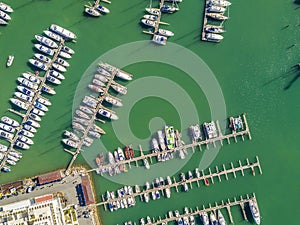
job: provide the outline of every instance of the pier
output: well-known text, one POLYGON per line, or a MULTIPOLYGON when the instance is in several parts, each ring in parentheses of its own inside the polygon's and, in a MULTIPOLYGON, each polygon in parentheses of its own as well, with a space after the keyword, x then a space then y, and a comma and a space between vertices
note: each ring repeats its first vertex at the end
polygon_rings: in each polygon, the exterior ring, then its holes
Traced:
POLYGON ((222 168, 223 169, 219 169, 216 165, 214 173, 211 169, 212 168, 208 168, 208 173, 206 173, 202 170, 199 177, 194 177, 190 179, 183 180, 177 181, 175 177, 173 177, 173 183, 160 186, 156 187, 153 184, 151 189, 145 190, 145 189, 139 192, 133 192, 132 194, 123 196, 124 197, 119 197, 112 199, 104 200, 104 196, 102 194, 102 201, 94 205, 99 206, 103 205, 106 211, 106 205, 114 202, 119 201, 133 197, 133 198, 138 197, 142 198, 145 194, 149 194, 152 192, 160 191, 163 193, 166 189, 170 189, 175 188, 176 192, 180 192, 178 186, 182 186, 189 183, 191 188, 193 183, 196 183, 199 188, 201 184, 208 186, 215 183, 217 177, 219 182, 222 182, 222 175, 227 180, 229 180, 228 175, 233 174, 235 179, 237 178, 236 173, 239 172, 244 176, 245 175, 245 171, 250 169, 251 173, 255 176, 255 168, 258 168, 260 174, 262 174, 261 166, 258 158, 259 157, 255 156, 256 162, 250 163, 248 159, 244 160, 247 162, 242 166, 240 159, 238 166, 234 166, 232 162, 230 163, 231 167, 227 168, 223 163, 222 168))

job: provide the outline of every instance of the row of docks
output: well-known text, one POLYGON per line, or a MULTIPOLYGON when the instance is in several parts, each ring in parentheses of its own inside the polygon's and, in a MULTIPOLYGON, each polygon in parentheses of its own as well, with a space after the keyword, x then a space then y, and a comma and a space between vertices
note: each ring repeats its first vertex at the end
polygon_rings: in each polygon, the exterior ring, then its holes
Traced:
POLYGON ((9 5, 3 2, 0 2, 0 25, 8 25, 8 24, 11 19, 10 13, 12 13, 14 11, 12 7, 9 5))
POLYGON ((86 4, 85 6, 85 10, 84 10, 87 15, 94 17, 99 17, 106 14, 110 13, 110 10, 102 5, 101 6, 100 1, 110 4, 111 4, 111 2, 107 0, 95 0, 92 5, 89 1, 87 6, 86 4))
POLYGON ((130 221, 124 223, 124 225, 129 225, 138 224, 143 225, 147 224, 156 225, 166 225, 171 222, 175 222, 179 225, 195 225, 198 220, 194 217, 198 216, 199 222, 204 225, 214 224, 227 225, 225 214, 226 210, 230 223, 234 224, 233 217, 231 211, 231 207, 240 206, 244 221, 250 221, 247 217, 247 212, 251 212, 253 219, 256 224, 260 224, 260 213, 255 193, 251 195, 247 194, 246 197, 240 196, 239 199, 235 197, 232 199, 222 200, 219 205, 216 201, 214 205, 210 204, 206 207, 203 205, 201 210, 198 206, 196 209, 185 207, 182 214, 178 211, 180 210, 170 211, 162 218, 160 215, 158 219, 148 217, 140 219, 139 223, 134 222, 130 221))
POLYGON ((136 168, 139 166, 139 160, 144 165, 146 169, 150 169, 151 164, 154 160, 152 158, 156 158, 158 162, 162 162, 176 158, 184 159, 188 149, 192 149, 194 153, 197 146, 201 152, 204 144, 208 150, 211 143, 215 148, 218 141, 222 146, 225 139, 229 145, 231 137, 237 143, 239 135, 244 141, 245 139, 244 135, 247 135, 251 141, 251 136, 245 113, 243 115, 229 118, 229 127, 231 131, 229 134, 223 134, 218 121, 207 122, 202 125, 203 130, 202 132, 199 124, 193 125, 189 127, 189 131, 192 141, 190 144, 185 144, 181 139, 180 133, 171 126, 165 126, 164 132, 160 130, 157 133, 157 139, 153 138, 151 141, 151 150, 149 154, 145 154, 140 145, 139 147, 140 155, 138 156, 134 153, 130 154, 130 157, 127 157, 126 150, 129 149, 134 152, 136 150, 132 150, 132 146, 125 146, 124 151, 120 148, 118 148, 117 153, 113 155, 110 151, 106 158, 102 152, 95 160, 100 162, 97 163, 97 167, 88 171, 96 171, 97 173, 102 175, 107 172, 110 175, 118 174, 119 171, 127 171, 127 168, 131 168, 131 163, 135 163, 136 168), (125 151, 125 157, 123 156, 125 151))
POLYGON ((60 84, 65 77, 60 73, 58 68, 65 68, 60 64, 68 62, 59 57, 68 58, 75 52, 64 44, 67 41, 75 39, 76 35, 69 31, 57 25, 52 24, 49 30, 45 30, 43 33, 49 37, 41 35, 34 35, 39 44, 35 44, 35 46, 42 54, 35 54, 35 59, 30 59, 29 62, 38 69, 46 71, 44 76, 39 76, 39 70, 34 73, 30 72, 26 72, 22 74, 22 76, 17 78, 18 86, 13 98, 9 99, 14 106, 9 111, 23 118, 21 122, 4 115, 1 119, 0 128, 0 137, 9 142, 9 145, 0 144, 0 156, 1 162, 0 167, 2 171, 9 172, 11 171, 10 166, 16 165, 16 164, 22 157, 22 153, 14 149, 28 150, 34 143, 32 139, 40 126, 39 122, 40 122, 51 104, 50 100, 45 97, 44 94, 52 95, 56 93, 53 87, 51 87, 45 84, 47 82, 51 84, 60 84), (44 54, 52 56, 52 59, 44 55, 44 54), (42 59, 47 59, 47 61, 42 62, 42 59))
POLYGON ((228 1, 224 0, 206 0, 204 8, 204 16, 202 29, 202 33, 201 37, 203 41, 218 42, 222 41, 224 36, 220 35, 226 31, 223 28, 224 21, 228 19, 229 17, 229 6, 232 4, 228 1), (228 11, 228 15, 227 16, 223 15, 228 11))
POLYGON ((160 0, 158 8, 152 8, 152 0, 150 0, 150 6, 144 9, 150 14, 145 14, 141 20, 141 24, 147 27, 150 27, 154 29, 152 30, 144 30, 143 32, 147 34, 153 35, 152 40, 155 43, 161 45, 166 45, 168 37, 170 37, 175 36, 173 32, 168 30, 159 28, 160 25, 168 25, 170 24, 161 21, 161 19, 162 13, 166 13, 171 14, 176 12, 179 11, 178 3, 182 2, 182 0, 160 0), (164 3, 168 1, 168 2, 172 2, 171 6, 170 4, 166 4, 164 3))
POLYGON ((250 163, 248 157, 243 164, 239 159, 238 164, 234 165, 232 161, 229 168, 223 164, 220 169, 217 165, 215 168, 209 168, 205 171, 197 168, 193 171, 195 172, 189 171, 186 173, 181 172, 179 176, 179 181, 174 177, 158 178, 154 179, 152 183, 146 182, 142 189, 139 185, 135 185, 135 190, 133 193, 133 188, 129 186, 123 187, 115 192, 111 192, 107 191, 106 194, 101 196, 102 201, 96 205, 103 205, 105 210, 109 209, 111 211, 115 211, 122 208, 127 208, 131 206, 135 206, 136 201, 134 197, 139 197, 141 201, 148 203, 151 199, 154 200, 158 200, 163 196, 167 198, 171 198, 172 188, 174 188, 177 192, 181 191, 187 192, 193 188, 193 182, 199 187, 202 185, 208 186, 215 183, 217 178, 220 183, 224 177, 227 181, 230 178, 229 175, 232 174, 234 178, 237 178, 238 171, 243 176, 245 176, 247 170, 250 170, 250 174, 256 175, 255 167, 258 169, 259 174, 262 174, 262 169, 257 155, 255 162, 250 163))
POLYGON ((65 131, 64 134, 67 138, 65 138, 61 141, 68 147, 76 149, 75 152, 68 149, 64 150, 73 155, 71 160, 67 167, 66 172, 68 173, 73 163, 76 159, 79 153, 84 150, 82 148, 91 146, 95 138, 99 138, 106 132, 96 124, 96 120, 104 123, 106 121, 97 117, 98 115, 107 120, 116 120, 119 118, 115 112, 105 107, 102 102, 105 102, 116 107, 120 107, 123 105, 120 99, 112 95, 108 92, 110 88, 115 92, 124 96, 127 92, 127 88, 118 83, 113 79, 118 78, 127 81, 132 80, 132 75, 107 63, 99 62, 97 72, 93 77, 91 82, 87 88, 92 92, 96 93, 98 96, 90 95, 84 96, 79 108, 76 109, 72 121, 72 127, 75 132, 65 131))

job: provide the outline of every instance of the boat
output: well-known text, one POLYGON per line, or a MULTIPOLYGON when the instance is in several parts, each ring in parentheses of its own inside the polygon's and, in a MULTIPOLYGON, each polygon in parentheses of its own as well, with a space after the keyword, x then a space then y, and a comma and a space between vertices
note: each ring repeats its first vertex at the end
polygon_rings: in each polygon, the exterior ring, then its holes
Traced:
POLYGON ((91 108, 84 106, 80 106, 79 109, 85 113, 90 115, 94 114, 93 108, 92 110, 91 108))
POLYGON ((110 86, 117 92, 124 95, 127 93, 127 88, 125 86, 113 84, 110 86))
POLYGON ((19 135, 18 138, 18 140, 23 142, 24 143, 31 145, 35 143, 29 138, 23 135, 19 135))
POLYGON ((147 19, 142 19, 141 21, 144 25, 152 27, 155 27, 156 25, 156 21, 151 20, 147 19))
POLYGON ((193 175, 191 171, 188 171, 188 179, 192 179, 193 177, 193 175))
POLYGON ((82 103, 86 104, 86 105, 95 109, 97 107, 98 101, 94 96, 90 95, 91 96, 85 96, 83 100, 82 99, 82 103))
POLYGON ((13 139, 14 135, 8 132, 0 130, 0 137, 4 138, 5 139, 9 139, 9 140, 13 139))
POLYGON ((165 126, 165 132, 166 136, 167 148, 170 150, 175 148, 175 132, 173 126, 165 126))
POLYGON ((64 44, 61 48, 61 50, 71 55, 75 53, 75 51, 69 47, 65 45, 64 44))
POLYGON ((53 24, 50 26, 50 30, 51 30, 56 33, 60 35, 64 38, 71 39, 76 39, 77 37, 74 33, 66 29, 55 24, 53 24))
POLYGON ((11 6, 8 5, 2 2, 0 2, 0 10, 2 10, 2 11, 10 13, 14 11, 11 6))
POLYGON ((56 94, 55 90, 52 88, 44 84, 41 90, 42 91, 52 95, 56 94))
POLYGON ((146 169, 150 169, 150 165, 147 159, 148 158, 143 158, 143 162, 146 169))
POLYGON ((1 170, 4 172, 10 172, 11 170, 10 171, 10 167, 6 166, 3 166, 1 170))
POLYGON ((155 43, 162 45, 166 45, 167 41, 167 37, 155 34, 154 33, 152 41, 155 43))
POLYGON ((200 173, 199 168, 196 168, 195 171, 196 177, 199 178, 200 178, 200 173))
POLYGON ((105 87, 107 85, 101 81, 97 79, 93 79, 92 82, 94 84, 101 87, 105 87))
POLYGON ((89 131, 88 134, 93 137, 96 138, 100 138, 101 136, 101 134, 95 131, 89 131))
POLYGON ((104 100, 109 103, 117 107, 119 107, 123 106, 122 102, 120 100, 109 95, 105 96, 104 100))
POLYGON ((6 124, 2 123, 0 123, 0 129, 1 129, 8 132, 13 133, 15 132, 15 128, 6 124))
POLYGON ((38 97, 40 98, 36 98, 36 101, 46 106, 51 106, 52 104, 50 101, 44 98, 38 97))
POLYGON ((110 152, 108 152, 108 156, 107 154, 108 158, 109 165, 110 164, 112 165, 115 164, 115 160, 113 154, 110 152))
POLYGON ((48 57, 44 55, 39 53, 35 53, 34 55, 36 59, 41 61, 45 63, 50 63, 51 62, 51 58, 48 57))
POLYGON ((87 120, 81 118, 75 117, 74 116, 72 121, 75 122, 77 122, 85 126, 89 126, 90 122, 87 120))
POLYGON ((65 130, 64 133, 64 135, 71 139, 75 141, 79 141, 80 139, 77 135, 69 131, 65 130))
POLYGON ((99 65, 100 67, 97 68, 97 72, 101 74, 102 75, 103 75, 107 77, 111 77, 111 74, 103 68, 100 66, 100 63, 99 65))
POLYGON ((95 124, 94 124, 91 129, 96 132, 100 133, 101 134, 106 134, 106 132, 101 128, 95 124))
POLYGON ((19 99, 27 102, 31 102, 33 99, 34 98, 20 92, 14 92, 14 95, 19 99))
POLYGON ((161 150, 166 150, 165 141, 164 136, 161 130, 158 130, 157 132, 159 145, 161 150))
POLYGON ((108 81, 108 79, 103 75, 99 74, 95 74, 94 77, 96 79, 102 82, 107 83, 108 81))
POLYGON ((18 141, 15 141, 14 145, 24 150, 26 150, 30 148, 30 146, 22 142, 17 140, 18 141))
POLYGON ((45 30, 43 31, 44 33, 45 34, 49 37, 56 41, 59 41, 59 43, 62 39, 63 38, 59 35, 49 30, 45 30))
POLYGON ((85 119, 89 120, 90 118, 90 116, 89 116, 85 113, 80 110, 77 109, 75 112, 76 115, 84 119, 85 119))
POLYGON ((41 80, 36 76, 33 74, 29 72, 24 72, 26 73, 22 73, 22 76, 31 82, 38 84, 40 84, 41 80))
POLYGON ((191 133, 192 139, 192 141, 196 141, 195 142, 199 139, 202 139, 202 137, 199 124, 195 124, 197 125, 191 125, 189 128, 191 133))
POLYGON ((30 138, 33 138, 34 136, 34 134, 29 131, 25 130, 26 129, 21 129, 21 131, 17 133, 19 134, 17 135, 22 135, 26 136, 30 138))
POLYGON ((60 80, 64 80, 65 78, 65 76, 55 70, 50 69, 49 71, 49 75, 54 76, 52 77, 56 78, 60 80))
POLYGON ((85 128, 80 124, 75 122, 72 122, 72 128, 76 131, 85 132, 85 128))
POLYGON ((173 13, 179 10, 180 9, 174 6, 167 5, 163 5, 160 10, 162 13, 173 13))
POLYGON ((30 90, 23 86, 17 86, 17 89, 21 92, 27 95, 28 96, 32 97, 36 94, 31 90, 30 90))
POLYGON ((117 151, 119 160, 121 161, 125 160, 125 156, 123 150, 119 147, 118 146, 117 151))
POLYGON ((207 16, 216 20, 223 20, 221 21, 226 20, 228 19, 228 17, 218 13, 206 13, 207 16))
POLYGON ((0 18, 5 19, 3 20, 10 21, 11 19, 11 17, 6 13, 0 10, 0 18))
POLYGON ((100 108, 98 112, 99 114, 112 120, 117 120, 119 119, 117 115, 114 113, 107 110, 103 108, 100 108))
POLYGON ((38 89, 38 85, 35 83, 31 82, 28 80, 22 77, 18 77, 17 79, 19 83, 31 89, 36 90, 38 89))
POLYGON ((78 143, 70 139, 62 139, 62 141, 64 144, 73 148, 77 148, 78 147, 78 143))
POLYGON ((249 201, 249 205, 252 216, 256 224, 259 225, 260 223, 260 214, 259 209, 257 203, 255 199, 250 199, 249 201))
POLYGON ((52 65, 52 69, 53 68, 61 72, 66 72, 67 71, 65 67, 57 63, 52 63, 51 67, 52 65))
POLYGON ((28 131, 32 133, 36 133, 38 131, 36 129, 28 124, 23 124, 23 128, 28 131))
POLYGON ((101 16, 100 12, 95 9, 91 7, 86 7, 85 9, 85 13, 86 13, 92 16, 97 17, 101 16))
POLYGON ((10 118, 11 117, 3 116, 1 119, 2 122, 6 124, 11 126, 16 127, 20 126, 19 122, 17 122, 17 121, 10 118))
POLYGON ((14 60, 14 56, 13 55, 9 55, 6 65, 8 67, 10 67, 12 64, 14 60))
POLYGON ((136 156, 134 156, 134 152, 132 146, 133 145, 129 145, 129 154, 131 159, 132 159, 136 156))
POLYGON ((116 76, 124 80, 130 81, 131 79, 132 81, 132 75, 124 71, 120 70, 118 70, 118 73, 117 71, 116 76))
POLYGON ((218 34, 210 33, 206 33, 205 36, 207 40, 211 41, 220 42, 223 38, 224 37, 218 34))
POLYGON ((0 18, 0 25, 7 25, 8 23, 8 22, 0 18))
POLYGON ((99 93, 103 93, 104 91, 102 88, 95 85, 89 84, 88 87, 93 91, 99 93))
POLYGON ((224 13, 226 10, 226 8, 218 6, 212 5, 207 8, 207 12, 218 13, 224 13))
POLYGON ((58 57, 55 61, 57 63, 65 67, 69 67, 71 65, 69 63, 61 58, 58 57))
POLYGON ((218 225, 218 221, 217 220, 214 212, 212 212, 214 211, 210 212, 210 217, 211 225, 218 225))
POLYGON ((13 104, 22 109, 27 110, 29 108, 29 104, 22 101, 18 99, 14 98, 10 98, 10 100, 13 104))
POLYGON ((57 85, 61 84, 61 81, 58 79, 48 74, 46 77, 46 80, 54 84, 58 84, 57 85))
POLYGON ((48 66, 41 62, 37 60, 33 59, 29 59, 29 63, 30 63, 34 66, 42 70, 47 71, 48 70, 48 66))
POLYGON ((164 29, 158 29, 158 30, 157 34, 162 35, 168 37, 174 36, 174 33, 171 31, 164 29))
MULTIPOLYGON (((15 161, 13 162, 18 162, 19 160, 20 159, 16 157, 11 155, 12 154, 7 154, 7 158, 10 160, 15 161)), ((0 158, 1 158, 1 157, 0 156, 0 158)))
POLYGON ((33 127, 38 128, 40 127, 40 124, 37 122, 33 120, 29 119, 24 123, 27 124, 33 127))
POLYGON ((219 225, 227 225, 227 224, 223 215, 219 209, 218 212, 218 217, 219 225))
POLYGON ((230 124, 229 126, 232 130, 232 132, 238 132, 236 131, 244 129, 243 121, 241 117, 242 116, 237 116, 239 117, 232 117, 228 118, 230 119, 230 124))
POLYGON ((13 156, 18 159, 21 159, 22 157, 22 153, 18 152, 11 151, 7 154, 13 156))
POLYGON ((160 13, 160 9, 158 8, 145 8, 146 11, 151 14, 154 15, 158 16, 160 13))
POLYGON ((6 152, 8 149, 8 147, 2 144, 0 144, 0 152, 6 152))
POLYGON ((213 5, 221 7, 227 7, 231 5, 231 2, 224 0, 209 0, 211 1, 207 4, 209 5, 213 5))
POLYGON ((223 30, 221 26, 207 25, 206 25, 204 30, 206 31, 204 32, 214 33, 218 34, 223 33, 226 31, 224 30, 223 30))
POLYGON ((154 15, 149 15, 147 14, 142 17, 145 19, 155 21, 158 19, 158 16, 154 15))
POLYGON ((166 197, 169 198, 171 197, 171 192, 170 188, 166 188, 165 191, 166 197))
POLYGON ((41 52, 42 52, 48 55, 52 56, 54 55, 54 51, 51 49, 47 47, 40 44, 35 44, 34 47, 41 52))
POLYGON ((52 48, 56 48, 54 49, 58 48, 58 47, 57 43, 56 43, 50 39, 44 36, 37 34, 36 36, 35 34, 35 39, 39 41, 42 44, 46 46, 52 48))
POLYGON ((10 165, 17 165, 15 164, 17 163, 12 160, 7 159, 6 162, 10 165))

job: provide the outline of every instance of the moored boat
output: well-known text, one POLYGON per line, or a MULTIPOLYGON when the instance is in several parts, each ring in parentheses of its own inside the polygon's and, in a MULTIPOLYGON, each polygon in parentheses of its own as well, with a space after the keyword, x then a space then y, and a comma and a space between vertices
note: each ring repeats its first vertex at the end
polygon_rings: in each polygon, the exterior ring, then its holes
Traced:
POLYGON ((7 21, 11 20, 11 17, 6 13, 0 10, 0 18, 1 18, 7 21))
POLYGON ((51 49, 47 47, 40 44, 35 44, 35 46, 34 44, 35 48, 41 52, 42 52, 48 55, 52 56, 54 55, 54 51, 51 49))
POLYGON ((28 131, 32 133, 36 133, 38 131, 36 129, 28 124, 23 124, 23 128, 28 131))
POLYGON ((20 92, 15 92, 14 94, 17 98, 26 102, 31 102, 33 99, 34 98, 20 92))
POLYGON ((0 123, 0 129, 1 129, 8 132, 13 133, 15 132, 15 128, 6 124, 2 123, 0 123))
POLYGON ((51 58, 48 57, 44 55, 39 53, 35 53, 34 55, 36 59, 41 61, 45 63, 50 63, 51 62, 51 58))
POLYGON ((59 35, 49 30, 45 30, 43 31, 44 33, 45 34, 49 37, 56 41, 61 41, 62 39, 63 38, 59 35))
POLYGON ((111 77, 111 74, 103 68, 102 69, 101 65, 98 66, 101 66, 97 68, 97 72, 101 74, 102 75, 106 76, 107 77, 111 77))
POLYGON ((61 84, 61 81, 58 79, 48 74, 46 77, 46 80, 54 84, 58 84, 57 85, 61 84))
POLYGON ((159 35, 154 34, 153 37, 152 41, 155 43, 162 45, 166 45, 167 41, 167 37, 159 35))
POLYGON ((210 0, 209 4, 207 5, 213 5, 223 7, 227 7, 231 5, 231 2, 224 0, 210 0))
POLYGON ((16 146, 24 150, 26 150, 30 148, 30 146, 25 143, 22 142, 17 140, 14 144, 16 146))
POLYGON ((84 132, 85 132, 85 128, 80 124, 75 122, 72 122, 72 127, 75 131, 84 132))
POLYGON ((223 27, 211 25, 206 25, 204 30, 205 30, 205 32, 213 33, 220 34, 218 33, 223 33, 226 31, 221 28, 223 27))
POLYGON ((64 58, 69 59, 73 57, 68 53, 64 51, 60 51, 59 53, 59 57, 60 56, 64 58))
POLYGON ((260 214, 259 209, 257 203, 255 199, 250 199, 249 201, 249 205, 252 216, 256 224, 259 225, 260 223, 260 214))
POLYGON ((97 10, 101 13, 105 13, 104 14, 110 13, 110 10, 107 8, 101 5, 98 5, 94 8, 97 10))
POLYGON ((85 119, 89 120, 90 118, 90 116, 89 116, 85 113, 80 110, 77 109, 75 112, 76 115, 84 119, 85 119))
POLYGON ((48 100, 44 98, 40 97, 35 99, 37 100, 36 101, 42 104, 47 106, 51 106, 53 104, 48 100))
POLYGON ((55 90, 52 88, 44 84, 41 90, 44 92, 45 92, 52 95, 56 94, 55 90))
POLYGON ((10 140, 13 139, 14 135, 8 132, 1 130, 0 131, 0 137, 2 137, 2 138, 10 140))
POLYGON ((6 152, 8 149, 8 147, 2 144, 0 144, 0 152, 6 152))
POLYGON ((49 70, 49 75, 54 76, 52 77, 56 78, 60 80, 64 80, 65 78, 65 76, 57 71, 52 69, 49 70))
POLYGON ((7 159, 6 162, 10 165, 16 165, 16 162, 12 160, 7 159))
POLYGON ((101 136, 101 134, 95 131, 89 131, 88 134, 93 137, 96 138, 100 138, 101 136))
POLYGON ((63 51, 69 54, 70 54, 70 55, 75 53, 75 51, 69 47, 65 45, 63 45, 61 49, 63 51))
POLYGON ((65 130, 64 133, 64 135, 71 139, 75 141, 80 141, 80 139, 77 135, 72 132, 65 130))
POLYGON ((100 12, 95 9, 91 7, 86 7, 85 9, 85 13, 87 13, 87 14, 92 16, 97 17, 101 16, 100 12))
POLYGON ((36 108, 41 110, 45 112, 48 111, 48 107, 47 107, 44 105, 36 101, 34 104, 34 105, 36 108))
POLYGON ((29 131, 25 129, 21 129, 20 133, 19 131, 18 134, 19 135, 23 135, 27 137, 32 138, 34 137, 34 134, 29 131))
POLYGON ((227 8, 225 8, 218 6, 212 5, 208 7, 207 10, 208 12, 217 13, 224 13, 226 9, 227 8))
POLYGON ((73 148, 77 148, 78 147, 78 143, 70 139, 63 139, 62 141, 64 144, 69 146, 73 148))
POLYGON ((33 108, 31 111, 31 113, 33 113, 39 116, 45 116, 45 112, 37 108, 33 108))
POLYGON ((0 18, 0 25, 7 25, 8 23, 8 22, 0 18))
POLYGON ((146 11, 151 14, 154 15, 158 16, 160 13, 160 9, 156 8, 145 8, 146 11))
POLYGON ((57 58, 55 62, 65 67, 69 67, 71 65, 69 63, 61 58, 57 58))
POLYGON ((228 18, 228 17, 218 13, 209 13, 205 14, 209 17, 210 17, 216 20, 227 20, 228 18))
POLYGON ((4 172, 10 172, 11 171, 10 167, 6 166, 3 166, 1 170, 4 172))
POLYGON ((132 80, 132 75, 122 70, 118 70, 118 73, 117 71, 116 76, 124 80, 128 81, 132 80))
POLYGON ((40 127, 40 124, 37 122, 33 120, 29 119, 24 123, 27 124, 33 127, 38 128, 40 127))
POLYGON ((29 138, 23 135, 19 135, 18 138, 19 141, 21 141, 26 144, 31 145, 35 143, 29 138))
POLYGON ((96 79, 100 81, 105 83, 109 81, 108 80, 104 75, 99 74, 95 74, 94 77, 96 79))
POLYGON ((92 84, 90 84, 88 85, 89 89, 90 89, 95 92, 99 93, 103 93, 104 91, 102 88, 92 84))
POLYGON ((66 29, 55 24, 52 24, 50 27, 50 29, 63 37, 69 39, 76 39, 77 37, 74 33, 66 29))
POLYGON ((167 148, 170 150, 175 148, 175 132, 173 126, 165 126, 165 132, 166 136, 167 148))
POLYGON ((125 86, 113 84, 110 86, 117 92, 124 95, 127 93, 127 88, 125 86))
POLYGON ((57 42, 56 44, 53 40, 52 40, 44 36, 37 34, 36 36, 35 34, 35 39, 37 40, 41 43, 48 47, 53 48, 58 48, 57 42))
POLYGON ((158 19, 158 16, 154 15, 149 15, 147 14, 142 17, 145 19, 155 21, 158 19))
POLYGON ((31 90, 30 90, 23 86, 19 86, 18 84, 17 88, 19 91, 31 97, 32 97, 36 94, 31 90))
POLYGON ((123 106, 122 101, 121 103, 120 99, 115 98, 109 95, 108 95, 106 96, 105 96, 104 100, 108 103, 109 103, 117 107, 119 107, 123 106))
POLYGON ((29 108, 29 104, 26 103, 18 99, 14 98, 10 98, 10 101, 16 106, 22 109, 27 110, 29 108))
POLYGON ((218 221, 217 220, 214 212, 212 210, 210 213, 210 217, 211 225, 218 225, 218 221))
POLYGON ((156 26, 156 22, 152 20, 146 19, 142 19, 141 21, 144 25, 152 27, 155 27, 156 26))
POLYGON ((78 108, 81 108, 79 109, 85 113, 89 114, 90 115, 94 114, 94 113, 93 109, 90 108, 85 106, 81 106, 78 108))
POLYGON ((67 71, 65 67, 57 63, 52 63, 51 67, 52 65, 52 69, 53 68, 61 72, 66 72, 67 71))
POLYGON ((227 225, 227 224, 223 215, 221 211, 219 209, 218 211, 218 220, 220 225, 227 225))
POLYGON ((174 36, 174 33, 171 31, 163 29, 158 29, 158 34, 161 35, 168 37, 174 36))
POLYGON ((173 13, 179 10, 180 9, 176 7, 171 5, 163 5, 160 10, 162 11, 160 12, 167 13, 173 13))
POLYGON ((28 80, 22 77, 19 77, 17 78, 18 82, 27 87, 31 89, 37 90, 38 89, 38 85, 35 83, 31 82, 28 80))
POLYGON ((29 59, 29 63, 30 63, 34 66, 42 70, 47 71, 48 70, 48 66, 43 63, 40 61, 33 59, 29 59))
POLYGON ((5 3, 1 2, 0 3, 0 10, 2 10, 2 11, 10 13, 14 11, 12 8, 12 7, 5 3))
POLYGON ((14 60, 14 56, 13 55, 9 55, 6 65, 8 67, 10 67, 12 64, 14 60))
POLYGON ((93 130, 97 132, 102 134, 106 134, 106 133, 103 129, 98 126, 94 124, 92 127, 92 131, 93 130))
POLYGON ((31 73, 29 72, 24 72, 26 73, 22 73, 22 76, 31 82, 38 84, 40 84, 41 80, 37 77, 31 73))
POLYGON ((220 42, 223 38, 223 36, 218 34, 210 33, 206 33, 205 36, 207 40, 215 42, 220 42))
POLYGON ((99 114, 112 120, 118 120, 119 118, 116 114, 105 109, 104 108, 100 108, 98 112, 99 114))
POLYGON ((1 119, 1 121, 9 125, 14 127, 18 127, 20 125, 19 122, 16 121, 16 120, 9 118, 11 117, 3 116, 1 119))

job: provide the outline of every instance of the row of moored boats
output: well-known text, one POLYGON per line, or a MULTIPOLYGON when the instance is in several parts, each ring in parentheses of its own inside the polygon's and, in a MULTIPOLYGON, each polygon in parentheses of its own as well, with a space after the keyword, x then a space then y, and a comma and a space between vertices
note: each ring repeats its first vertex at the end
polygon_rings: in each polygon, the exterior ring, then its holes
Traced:
POLYGON ((12 7, 7 4, 3 2, 0 2, 0 25, 7 25, 10 20, 11 20, 11 16, 9 14, 13 12, 14 11, 12 7))

